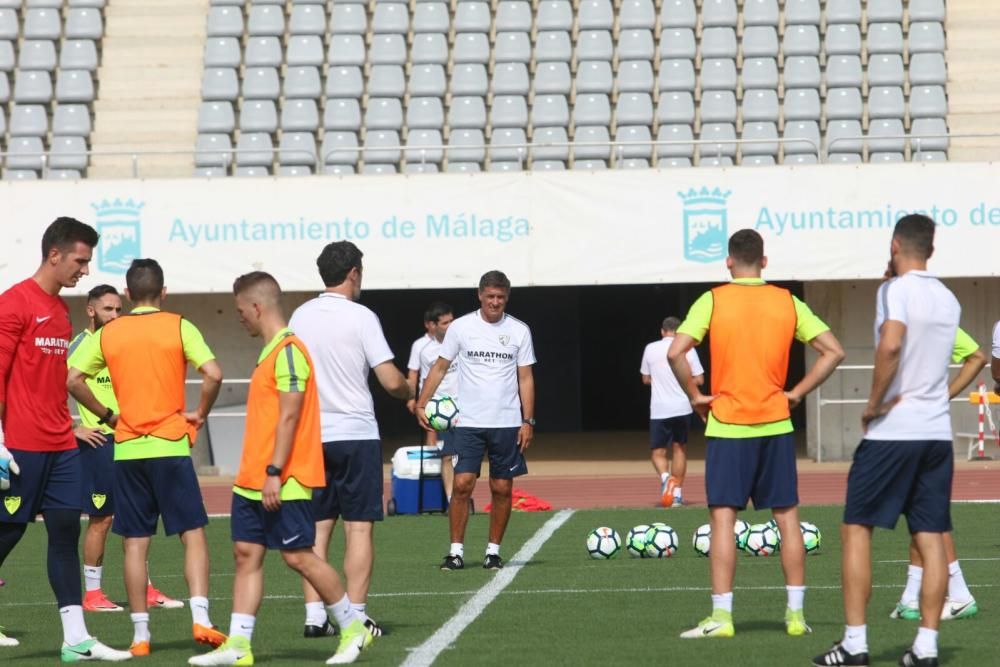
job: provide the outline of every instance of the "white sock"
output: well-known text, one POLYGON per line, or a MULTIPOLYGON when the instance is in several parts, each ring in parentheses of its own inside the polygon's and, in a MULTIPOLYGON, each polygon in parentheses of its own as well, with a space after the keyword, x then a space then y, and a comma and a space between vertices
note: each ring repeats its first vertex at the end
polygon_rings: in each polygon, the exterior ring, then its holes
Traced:
POLYGON ((209 603, 207 598, 203 596, 195 596, 190 598, 190 606, 192 614, 192 618, 194 623, 208 627, 212 626, 209 616, 209 603))
POLYGON ((845 651, 853 655, 866 652, 868 651, 867 638, 867 625, 853 626, 847 625, 845 628, 845 633, 841 644, 845 651))
POLYGON ((328 618, 326 608, 322 601, 316 602, 309 602, 305 604, 306 615, 305 625, 322 626, 327 622, 328 618))
POLYGON ((130 616, 134 626, 133 643, 145 641, 150 641, 149 620, 149 613, 131 613, 130 616))
POLYGON ((486 551, 485 552, 487 556, 492 555, 500 556, 500 545, 495 543, 489 542, 486 547, 486 551))
POLYGON ((787 598, 787 605, 790 610, 795 611, 801 610, 804 605, 805 586, 786 586, 787 598))
POLYGON ((366 603, 352 603, 351 607, 357 617, 361 618, 364 622, 370 620, 370 617, 366 613, 366 603))
POLYGON ((918 632, 912 647, 914 652, 918 658, 922 658, 937 657, 938 653, 937 638, 938 640, 938 631, 923 627, 919 627, 918 632))
POLYGON ((711 595, 713 610, 721 610, 732 614, 733 600, 733 592, 727 592, 729 593, 717 594, 713 594, 711 595))
POLYGON ((917 606, 922 582, 923 568, 919 566, 909 565, 907 571, 907 582, 900 601, 910 606, 917 606))
POLYGON ((73 646, 90 638, 85 623, 82 605, 69 605, 59 609, 63 629, 64 641, 67 645, 73 646))
POLYGON ((949 564, 948 599, 957 602, 965 602, 972 599, 972 595, 966 583, 958 560, 949 564))
POLYGON ((90 566, 84 565, 83 570, 85 582, 85 590, 88 592, 101 589, 102 575, 103 566, 90 566))
POLYGON ((669 477, 669 473, 665 472, 660 474, 661 483, 665 485, 669 477))
POLYGON ((682 489, 680 486, 676 486, 673 490, 673 496, 675 499, 682 498, 682 489))
POLYGON ((464 543, 451 543, 449 555, 455 556, 464 557, 464 543))
POLYGON ((240 636, 246 638, 249 643, 252 639, 255 623, 255 616, 247 614, 232 613, 230 627, 229 636, 240 636))
POLYGON ((338 625, 341 629, 347 628, 357 617, 353 609, 350 601, 346 593, 341 600, 327 607, 330 614, 335 620, 338 625))

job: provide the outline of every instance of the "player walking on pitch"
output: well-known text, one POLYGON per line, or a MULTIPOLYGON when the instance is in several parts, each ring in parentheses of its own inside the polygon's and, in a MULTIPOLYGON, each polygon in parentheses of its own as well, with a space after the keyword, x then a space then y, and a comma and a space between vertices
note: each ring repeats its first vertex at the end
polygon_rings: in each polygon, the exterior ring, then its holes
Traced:
MULTIPOLYGON (((345 538, 344 570, 348 595, 356 612, 364 619, 372 637, 381 635, 381 628, 366 615, 366 603, 374 564, 373 523, 383 520, 383 476, 381 442, 368 380, 370 370, 390 395, 405 402, 414 396, 404 376, 393 363, 394 356, 385 339, 378 317, 368 308, 355 302, 360 298, 363 272, 361 251, 349 240, 327 244, 316 261, 326 290, 294 311, 290 325, 310 352, 320 397, 320 419, 326 475, 326 485, 313 493, 316 528, 315 552, 326 561, 333 528, 338 517, 343 519, 345 538)), ((319 637, 333 633, 321 595, 304 579, 306 610, 305 637, 319 637)))
POLYGON ((246 427, 240 466, 233 489, 231 523, 236 569, 233 590, 233 609, 228 640, 212 652, 189 659, 189 665, 253 665, 251 641, 263 594, 264 560, 268 549, 280 550, 284 562, 312 585, 341 629, 341 641, 336 653, 327 664, 346 664, 354 661, 371 640, 361 617, 354 611, 336 571, 312 550, 315 538, 312 491, 325 485, 318 391, 312 363, 304 345, 286 325, 279 285, 271 275, 257 271, 237 277, 233 288, 239 319, 250 335, 267 341, 258 358, 248 391, 246 427))
MULTIPOLYGON (((113 475, 114 455, 114 429, 82 405, 78 405, 81 423, 74 431, 80 451, 82 475, 82 489, 81 502, 83 510, 89 517, 83 545, 83 568, 85 584, 83 607, 85 611, 100 612, 123 612, 122 607, 109 600, 102 590, 103 561, 108 533, 111 527, 114 510, 113 475)), ((123 303, 116 289, 110 285, 98 285, 89 291, 87 301, 88 327, 79 333, 70 343, 68 364, 72 365, 75 353, 82 343, 105 324, 120 317, 123 303)), ((114 394, 109 371, 105 370, 86 382, 99 400, 117 413, 119 408, 114 394)), ((184 603, 166 596, 149 582, 147 586, 147 603, 150 608, 182 608, 184 603)))
MULTIPOLYGON (((421 386, 425 383, 430 370, 438 358, 440 349, 448 328, 454 320, 452 307, 439 301, 430 305, 425 314, 432 340, 421 348, 419 356, 421 386)), ((441 474, 446 496, 449 503, 453 492, 454 474, 453 460, 455 455, 453 429, 443 432, 425 431, 427 445, 436 447, 440 450, 441 460, 441 474)), ((458 402, 458 361, 452 363, 437 390, 437 395, 449 397, 458 402)))
MULTIPOLYGON (((75 287, 81 277, 89 273, 89 263, 100 236, 92 227, 70 217, 60 217, 48 226, 41 239, 42 262, 34 275, 0 294, 0 415, 3 421, 0 438, 0 566, 7 558, 38 513, 42 513, 48 537, 47 565, 49 581, 57 601, 63 631, 62 662, 89 660, 122 661, 131 658, 130 652, 110 649, 88 633, 83 614, 79 556, 81 481, 80 453, 74 438, 66 388, 67 369, 66 356, 72 332, 68 306, 58 295, 62 288, 75 287)), ((0 633, 0 647, 18 646, 17 640, 0 633)))
POLYGON ((452 363, 459 359, 458 386, 461 393, 460 424, 454 430, 453 443, 457 457, 452 502, 449 507, 451 546, 441 566, 444 571, 464 569, 464 537, 469 511, 469 501, 476 484, 484 454, 489 455, 492 504, 488 542, 483 567, 494 570, 504 567, 499 548, 511 514, 513 478, 528 473, 524 453, 533 439, 535 390, 532 366, 536 363, 530 327, 505 312, 511 285, 506 275, 499 271, 489 271, 480 278, 478 293, 481 308, 454 321, 449 328, 417 402, 416 417, 425 429, 431 429, 424 410, 429 399, 436 394, 452 363))
MULTIPOLYGON (((685 390, 679 386, 667 360, 667 352, 681 322, 678 318, 671 316, 664 319, 661 325, 661 340, 649 343, 644 350, 640 371, 643 383, 651 386, 650 415, 650 443, 652 464, 661 479, 661 506, 668 507, 683 504, 682 487, 686 471, 686 447, 692 409, 685 390), (672 453, 668 461, 668 449, 672 453)), ((704 372, 696 351, 692 348, 686 355, 694 383, 700 387, 704 381, 704 372)))
POLYGON ((685 389, 695 410, 707 417, 706 491, 710 514, 712 542, 710 554, 713 614, 680 637, 685 638, 732 637, 735 633, 732 619, 733 585, 736 563, 735 527, 736 515, 752 499, 756 509, 771 509, 783 537, 781 560, 786 582, 787 602, 785 621, 787 634, 797 637, 811 632, 804 619, 805 553, 799 521, 795 445, 790 410, 830 375, 845 356, 840 344, 828 328, 806 305, 787 290, 767 284, 760 276, 767 265, 762 236, 752 229, 742 229, 730 237, 726 265, 734 280, 705 293, 694 303, 669 348, 668 357, 679 385, 685 389), (704 396, 693 381, 686 354, 709 333, 713 395, 704 396), (811 346, 819 354, 813 366, 796 386, 785 392, 791 343, 796 339, 811 346))
POLYGON ((875 335, 876 349, 871 394, 861 419, 864 437, 857 449, 849 472, 842 531, 842 574, 846 625, 843 639, 812 661, 816 665, 869 665, 866 608, 871 592, 871 542, 873 527, 894 528, 899 516, 904 514, 923 565, 920 602, 921 621, 915 641, 899 662, 905 667, 935 667, 938 663, 938 631, 948 583, 948 567, 943 535, 952 530, 950 505, 954 460, 948 387, 949 365, 955 344, 962 309, 954 295, 926 270, 933 251, 935 223, 924 215, 909 215, 897 221, 890 246, 892 270, 896 277, 880 285, 876 299, 875 335))
POLYGON ((125 582, 134 629, 132 655, 145 656, 151 651, 147 600, 149 543, 161 516, 166 535, 178 534, 185 550, 185 577, 189 588, 193 635, 196 642, 217 647, 227 638, 212 625, 208 612, 209 556, 204 526, 209 523, 189 451, 221 388, 222 371, 197 328, 182 316, 159 309, 166 294, 162 267, 153 259, 136 259, 126 273, 127 295, 134 307, 130 314, 108 323, 80 345, 69 372, 68 386, 76 401, 115 427, 115 483, 116 509, 111 530, 125 539, 125 582), (86 381, 107 368, 121 409, 119 414, 96 398, 86 381), (188 362, 202 375, 201 398, 195 411, 185 412, 185 374, 188 362))

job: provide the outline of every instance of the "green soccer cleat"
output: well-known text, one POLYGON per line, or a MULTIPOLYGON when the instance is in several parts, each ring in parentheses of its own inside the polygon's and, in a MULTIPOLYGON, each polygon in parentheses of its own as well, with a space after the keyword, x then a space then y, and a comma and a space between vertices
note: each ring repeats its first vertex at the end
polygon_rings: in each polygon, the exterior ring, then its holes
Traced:
POLYGON ((955 602, 947 599, 942 610, 941 620, 956 620, 968 618, 975 616, 978 612, 978 608, 974 598, 970 598, 967 602, 955 602))
POLYGON ((369 647, 375 639, 361 620, 355 620, 346 628, 342 628, 340 641, 336 653, 325 663, 330 665, 337 664, 349 664, 354 662, 363 650, 369 647))
POLYGON ((789 636, 803 636, 812 632, 811 627, 806 624, 804 617, 804 611, 801 609, 794 611, 786 607, 785 617, 786 631, 789 636))
POLYGON ((729 638, 735 635, 731 612, 727 612, 719 609, 715 609, 711 616, 700 622, 696 627, 681 634, 680 637, 688 639, 703 638, 729 638))
POLYGON ((188 661, 189 665, 204 666, 227 665, 247 666, 255 664, 249 640, 241 636, 230 636, 223 644, 208 653, 191 657, 188 661))
POLYGON ((74 645, 69 645, 64 642, 61 649, 61 661, 65 663, 73 663, 83 661, 98 661, 119 662, 128 660, 133 657, 130 651, 115 650, 101 643, 96 638, 92 637, 74 645))
POLYGON ((901 600, 890 614, 890 618, 897 619, 915 621, 919 621, 921 617, 920 611, 918 606, 908 604, 901 600))

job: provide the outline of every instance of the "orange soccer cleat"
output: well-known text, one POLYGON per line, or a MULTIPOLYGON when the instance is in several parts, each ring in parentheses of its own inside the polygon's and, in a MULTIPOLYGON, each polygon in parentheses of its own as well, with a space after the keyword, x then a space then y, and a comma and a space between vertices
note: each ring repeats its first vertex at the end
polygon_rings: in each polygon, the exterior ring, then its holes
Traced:
POLYGON ((84 610, 90 612, 121 612, 124 608, 109 600, 101 589, 96 590, 86 591, 84 596, 82 605, 84 610))
POLYGON ((140 641, 132 643, 129 650, 133 657, 142 657, 149 656, 151 650, 149 641, 140 641))
POLYGON ((194 622, 193 627, 193 637, 197 643, 208 645, 216 648, 222 644, 227 640, 227 636, 221 632, 214 626, 205 626, 194 622))
POLYGON ((661 497, 661 506, 667 508, 671 507, 674 503, 674 490, 677 486, 679 482, 678 478, 672 475, 670 475, 665 485, 664 485, 661 497))
POLYGON ((147 607, 150 609, 156 608, 163 609, 172 609, 185 607, 183 601, 171 598, 149 584, 147 587, 146 598, 147 596, 147 607))

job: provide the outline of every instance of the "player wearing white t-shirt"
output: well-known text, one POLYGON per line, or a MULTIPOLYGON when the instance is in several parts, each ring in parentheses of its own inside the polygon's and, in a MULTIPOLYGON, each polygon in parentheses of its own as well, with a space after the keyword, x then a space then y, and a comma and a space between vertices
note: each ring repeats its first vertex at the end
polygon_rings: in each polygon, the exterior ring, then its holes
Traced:
POLYGON ((469 510, 468 501, 475 487, 484 455, 489 454, 492 502, 489 536, 483 568, 501 569, 500 546, 511 512, 513 478, 528 472, 523 454, 533 438, 535 389, 532 369, 535 359, 530 329, 526 324, 504 313, 510 292, 510 280, 500 271, 489 271, 481 277, 478 292, 481 308, 454 321, 449 327, 437 360, 431 369, 417 402, 417 419, 426 430, 430 428, 424 410, 427 402, 437 391, 453 361, 459 358, 458 387, 461 394, 459 424, 455 429, 454 445, 457 455, 453 499, 449 509, 451 548, 441 567, 444 571, 462 569, 464 565, 464 536, 469 510))
POLYGON ((843 640, 813 660, 814 665, 868 665, 866 606, 871 593, 871 539, 874 526, 893 529, 900 515, 906 515, 909 530, 924 565, 920 609, 921 620, 916 640, 900 661, 901 665, 928 667, 937 666, 937 638, 948 581, 948 567, 943 535, 951 530, 950 503, 954 460, 949 402, 949 369, 962 309, 952 292, 927 272, 927 262, 933 252, 934 222, 924 215, 907 215, 896 223, 890 247, 892 273, 899 276, 881 284, 876 301, 876 348, 871 395, 861 418, 864 437, 855 453, 848 480, 842 532, 844 554, 842 572, 846 626, 843 640))
MULTIPOLYGON (((418 360, 420 385, 425 382, 431 368, 438 358, 442 342, 450 325, 455 320, 451 306, 440 302, 435 302, 429 306, 425 314, 431 339, 421 347, 418 360)), ((427 445, 436 446, 440 449, 442 466, 442 479, 447 499, 451 501, 454 478, 453 460, 455 455, 453 439, 454 431, 435 432, 425 431, 427 445)), ((451 364, 437 391, 437 396, 448 396, 457 401, 458 396, 457 385, 458 362, 451 364)))
MULTIPOLYGON (((652 463, 661 480, 661 506, 683 505, 682 488, 686 470, 686 445, 688 440, 689 420, 693 411, 686 393, 679 385, 669 365, 667 354, 677 328, 681 323, 679 319, 671 316, 664 319, 661 325, 661 340, 650 343, 645 348, 640 369, 643 384, 651 385, 650 416, 650 442, 652 463), (670 461, 667 454, 668 449, 672 449, 670 461)), ((699 386, 703 384, 704 372, 696 352, 693 348, 686 354, 691 370, 692 380, 699 386)))
POLYGON ((994 326, 992 334, 991 357, 991 376, 995 383, 994 391, 1000 393, 1000 320, 994 326))
MULTIPOLYGON (((370 370, 374 372, 380 384, 393 397, 403 401, 411 399, 413 394, 403 375, 393 364, 394 356, 387 343, 377 316, 368 308, 355 302, 360 298, 362 279, 362 253, 352 242, 342 241, 328 244, 316 260, 326 289, 323 293, 299 307, 292 315, 289 325, 306 345, 313 361, 320 401, 321 432, 326 472, 326 488, 314 490, 313 501, 316 522, 315 551, 326 560, 331 535, 337 518, 343 519, 345 537, 344 572, 347 582, 347 592, 354 608, 366 618, 373 637, 382 632, 364 613, 373 568, 374 552, 372 537, 374 522, 383 520, 383 477, 381 444, 368 380, 370 370)), ((318 637, 333 633, 320 595, 303 580, 306 604, 305 637, 318 637)))
MULTIPOLYGON (((428 320, 429 314, 429 308, 424 314, 424 322, 425 334, 412 342, 407 364, 407 381, 415 397, 419 391, 420 373, 420 354, 423 349, 433 338, 430 321, 428 320)), ((406 402, 406 406, 410 413, 414 415, 416 400, 412 399, 406 402)))

